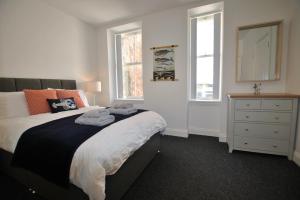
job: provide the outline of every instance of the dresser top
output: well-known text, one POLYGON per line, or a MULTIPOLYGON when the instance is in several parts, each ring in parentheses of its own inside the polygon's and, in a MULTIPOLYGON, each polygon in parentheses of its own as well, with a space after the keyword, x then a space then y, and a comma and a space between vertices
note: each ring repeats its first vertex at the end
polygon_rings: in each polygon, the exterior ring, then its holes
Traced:
POLYGON ((231 93, 227 95, 229 96, 227 97, 232 98, 300 98, 300 95, 287 93, 262 93, 257 95, 253 93, 231 93))

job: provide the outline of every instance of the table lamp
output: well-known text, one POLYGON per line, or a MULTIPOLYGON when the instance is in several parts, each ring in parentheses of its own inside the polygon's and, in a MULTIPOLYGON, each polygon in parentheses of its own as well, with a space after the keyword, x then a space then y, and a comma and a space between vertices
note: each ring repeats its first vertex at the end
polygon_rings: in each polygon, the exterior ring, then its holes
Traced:
POLYGON ((92 93, 93 94, 93 98, 94 104, 95 106, 96 97, 96 93, 102 92, 101 91, 101 82, 99 81, 92 81, 90 82, 85 82, 84 87, 86 92, 87 91, 88 93, 92 93))

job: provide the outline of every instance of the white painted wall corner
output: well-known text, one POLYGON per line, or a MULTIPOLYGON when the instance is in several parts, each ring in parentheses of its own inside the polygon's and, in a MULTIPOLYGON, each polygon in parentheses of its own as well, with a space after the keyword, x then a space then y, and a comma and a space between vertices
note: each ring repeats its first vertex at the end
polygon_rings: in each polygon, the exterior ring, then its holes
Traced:
POLYGON ((219 142, 226 143, 227 143, 227 137, 221 136, 219 136, 219 142))
POLYGON ((294 153, 293 160, 300 168, 300 152, 295 151, 294 153))

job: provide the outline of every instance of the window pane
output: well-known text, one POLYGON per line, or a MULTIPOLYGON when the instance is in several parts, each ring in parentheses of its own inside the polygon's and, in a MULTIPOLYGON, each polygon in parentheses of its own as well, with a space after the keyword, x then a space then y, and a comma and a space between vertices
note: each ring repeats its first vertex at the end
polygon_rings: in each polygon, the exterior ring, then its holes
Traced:
POLYGON ((222 12, 216 10, 216 13, 212 13, 208 15, 200 15, 196 17, 192 16, 191 21, 190 27, 191 33, 190 37, 191 45, 190 43, 191 52, 190 56, 191 60, 191 93, 190 98, 200 100, 220 100, 220 91, 221 65, 222 59, 221 50, 222 44, 221 46, 222 12))
POLYGON ((142 58, 142 54, 141 49, 142 51, 141 36, 141 31, 134 31, 136 32, 132 32, 121 34, 121 38, 122 54, 122 58, 123 64, 132 63, 141 63, 142 58))
POLYGON ((197 75, 196 80, 197 84, 196 91, 196 98, 205 99, 212 99, 213 97, 213 57, 211 56, 212 57, 207 57, 197 58, 197 75))
POLYGON ((212 55, 214 50, 214 19, 213 15, 210 16, 198 18, 197 23, 197 56, 208 55, 212 55))
POLYGON ((120 92, 118 98, 141 98, 143 95, 142 67, 142 38, 141 31, 139 30, 137 31, 120 34, 120 44, 119 48, 120 56, 121 62, 119 62, 119 69, 118 73, 120 73, 118 82, 123 85, 119 85, 121 93, 120 92))
POLYGON ((136 64, 138 65, 124 65, 123 70, 123 98, 127 98, 142 97, 143 95, 143 91, 142 72, 142 65, 140 64, 136 64))

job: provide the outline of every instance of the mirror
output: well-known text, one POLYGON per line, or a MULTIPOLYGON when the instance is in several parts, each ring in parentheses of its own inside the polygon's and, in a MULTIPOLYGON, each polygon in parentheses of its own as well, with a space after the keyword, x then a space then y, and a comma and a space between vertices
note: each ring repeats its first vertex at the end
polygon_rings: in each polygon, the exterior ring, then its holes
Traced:
POLYGON ((271 81, 280 79, 281 51, 282 29, 282 24, 281 20, 276 22, 273 22, 255 25, 239 27, 237 35, 237 71, 236 78, 237 82, 264 81, 271 81))

